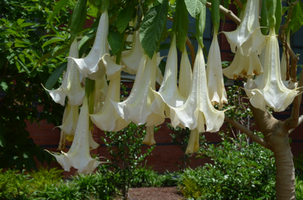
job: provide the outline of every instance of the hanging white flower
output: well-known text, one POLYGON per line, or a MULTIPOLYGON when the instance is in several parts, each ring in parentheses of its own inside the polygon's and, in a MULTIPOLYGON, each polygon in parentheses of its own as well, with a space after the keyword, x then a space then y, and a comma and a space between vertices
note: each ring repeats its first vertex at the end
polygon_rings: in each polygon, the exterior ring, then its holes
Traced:
POLYGON ((204 132, 206 131, 211 132, 215 132, 219 130, 222 125, 224 121, 224 112, 215 109, 212 105, 209 99, 207 83, 206 76, 205 63, 203 54, 202 49, 199 44, 193 71, 193 77, 192 84, 189 95, 186 101, 182 106, 178 107, 174 107, 170 106, 170 117, 173 127, 180 126, 187 127, 191 130, 197 129, 198 132, 204 132), (206 125, 206 130, 204 129, 206 125))
POLYGON ((241 54, 247 56, 252 52, 256 52, 260 54, 264 46, 265 42, 265 36, 261 33, 259 21, 259 6, 260 2, 257 0, 247 0, 245 7, 243 19, 242 19, 240 24, 235 31, 229 32, 223 32, 226 36, 229 43, 231 47, 232 52, 236 53, 236 51, 240 51, 241 54), (247 43, 247 45, 243 46, 244 43, 247 43))
POLYGON ((64 168, 65 171, 69 171, 71 167, 77 168, 79 173, 88 174, 94 171, 97 166, 103 162, 101 162, 96 160, 91 157, 90 152, 90 146, 96 147, 95 145, 91 145, 93 139, 91 133, 89 129, 89 115, 87 98, 85 98, 83 105, 81 109, 74 139, 72 145, 67 153, 64 152, 60 155, 53 153, 51 153, 56 159, 60 165, 64 168))
POLYGON ((95 38, 92 48, 89 53, 85 58, 81 58, 77 59, 72 57, 72 59, 76 62, 79 69, 81 73, 84 77, 87 77, 93 80, 97 80, 101 78, 104 74, 105 72, 105 68, 100 65, 100 62, 104 54, 108 53, 108 45, 107 41, 108 29, 109 26, 108 21, 108 13, 106 10, 101 16, 100 18, 98 27, 95 38))
POLYGON ((173 36, 171 46, 169 50, 169 51, 166 64, 164 77, 163 82, 158 92, 157 92, 153 90, 153 91, 155 95, 155 101, 154 101, 152 106, 152 110, 157 113, 164 113, 164 109, 166 112, 166 116, 169 116, 169 111, 167 106, 166 108, 166 104, 173 107, 178 107, 183 105, 186 100, 186 98, 180 94, 179 90, 177 86, 177 72, 178 64, 177 57, 176 38, 177 37, 173 36))
POLYGON ((120 71, 115 72, 118 75, 112 76, 112 77, 109 84, 107 96, 103 106, 101 110, 97 113, 90 115, 91 119, 96 126, 102 130, 107 131, 119 131, 126 127, 129 123, 124 120, 116 111, 111 101, 119 102, 120 100, 120 74, 122 67, 121 65, 120 67, 120 71))
POLYGON ((261 82, 251 80, 247 80, 255 83, 248 83, 244 85, 247 96, 250 98, 251 105, 255 107, 262 110, 266 110, 266 105, 274 109, 274 111, 279 112, 283 111, 292 103, 294 99, 298 94, 299 91, 295 89, 288 89, 284 84, 281 78, 280 58, 278 41, 275 32, 274 28, 270 30, 270 32, 266 44, 265 48, 264 63, 264 73, 261 78, 261 82))
MULTIPOLYGON (((80 74, 75 62, 71 59, 69 57, 68 61, 67 68, 66 74, 65 72, 63 79, 62 84, 58 89, 53 90, 49 90, 45 89, 47 91, 48 91, 53 100, 57 103, 59 103, 63 106, 65 105, 65 101, 66 95, 68 98, 68 104, 71 105, 76 105, 78 106, 82 104, 85 93, 84 88, 81 87, 80 78, 80 74)), ((78 46, 76 38, 72 43, 70 47, 69 56, 72 57, 78 57, 78 46)))
POLYGON ((222 108, 224 103, 226 104, 228 103, 227 99, 227 95, 225 90, 223 77, 221 59, 221 55, 219 47, 219 45, 217 37, 217 32, 215 31, 213 36, 213 40, 210 47, 209 52, 207 64, 207 83, 209 95, 210 100, 213 105, 218 104, 220 109, 222 108))
POLYGON ((154 113, 151 109, 151 105, 154 100, 154 95, 150 88, 154 89, 156 81, 157 58, 155 53, 151 60, 146 54, 141 58, 135 81, 133 87, 129 96, 125 101, 121 102, 116 102, 112 101, 113 104, 117 112, 125 121, 129 122, 133 122, 138 125, 146 124, 146 126, 158 125, 164 123, 164 114, 154 113))

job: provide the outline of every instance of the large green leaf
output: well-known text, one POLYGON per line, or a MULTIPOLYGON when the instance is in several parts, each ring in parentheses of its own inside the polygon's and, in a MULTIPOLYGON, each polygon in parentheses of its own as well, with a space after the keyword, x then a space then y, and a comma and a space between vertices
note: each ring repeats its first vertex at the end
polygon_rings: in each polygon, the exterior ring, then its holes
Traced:
POLYGON ((60 77, 65 69, 66 69, 67 65, 67 63, 62 63, 62 64, 58 66, 56 70, 54 70, 54 72, 50 75, 45 84, 45 88, 50 90, 50 89, 54 88, 53 87, 60 77))
POLYGON ((108 37, 108 42, 111 48, 113 54, 116 55, 117 53, 122 47, 123 42, 121 34, 120 34, 117 32, 109 32, 108 37))
POLYGON ((42 46, 42 48, 53 43, 60 41, 64 41, 65 39, 61 37, 56 37, 52 38, 44 43, 42 46))
POLYGON ((198 18, 198 15, 201 11, 203 7, 203 3, 201 3, 205 0, 185 0, 186 7, 191 16, 195 18, 198 18))
POLYGON ((134 12, 134 7, 132 6, 127 6, 127 7, 120 11, 120 12, 117 19, 117 28, 120 33, 121 33, 125 30, 129 23, 129 22, 131 19, 134 12))
POLYGON ((261 30, 261 31, 263 35, 267 35, 268 31, 269 22, 268 19, 268 15, 266 7, 266 1, 262 1, 261 14, 260 26, 262 27, 261 30))
POLYGON ((140 40, 143 48, 148 56, 151 58, 153 57, 154 53, 157 49, 161 41, 162 34, 166 24, 168 9, 168 2, 167 0, 163 0, 163 3, 156 6, 150 9, 146 14, 143 20, 140 30, 140 40))
POLYGON ((290 30, 291 28, 292 34, 299 30, 303 25, 303 5, 302 1, 299 1, 293 8, 291 16, 291 20, 289 26, 290 30))
POLYGON ((47 20, 50 24, 51 23, 54 17, 58 14, 60 10, 66 6, 68 2, 68 0, 59 0, 56 4, 54 8, 52 13, 47 20))
POLYGON ((77 4, 76 5, 72 15, 70 24, 71 36, 71 41, 73 41, 75 37, 78 33, 83 27, 85 23, 87 11, 87 7, 86 6, 87 0, 78 0, 77 4))

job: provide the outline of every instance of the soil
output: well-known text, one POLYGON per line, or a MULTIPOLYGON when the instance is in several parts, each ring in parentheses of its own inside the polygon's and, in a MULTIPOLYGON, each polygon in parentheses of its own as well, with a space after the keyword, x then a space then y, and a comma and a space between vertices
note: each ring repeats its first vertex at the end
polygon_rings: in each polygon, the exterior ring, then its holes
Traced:
POLYGON ((129 191, 129 200, 183 200, 185 199, 182 195, 178 190, 177 187, 149 187, 147 188, 130 188, 129 191))

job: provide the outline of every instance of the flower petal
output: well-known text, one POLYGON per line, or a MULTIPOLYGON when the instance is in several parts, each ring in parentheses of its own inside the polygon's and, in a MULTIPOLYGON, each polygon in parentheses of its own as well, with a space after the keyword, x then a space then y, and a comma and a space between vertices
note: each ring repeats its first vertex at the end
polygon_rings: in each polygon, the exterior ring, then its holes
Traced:
POLYGON ((144 140, 141 142, 144 144, 151 146, 156 144, 156 142, 154 138, 154 126, 147 126, 146 129, 146 134, 144 140))
POLYGON ((186 147, 186 152, 184 153, 188 154, 192 154, 197 151, 199 150, 199 133, 197 129, 193 129, 195 130, 191 130, 187 148, 186 147))

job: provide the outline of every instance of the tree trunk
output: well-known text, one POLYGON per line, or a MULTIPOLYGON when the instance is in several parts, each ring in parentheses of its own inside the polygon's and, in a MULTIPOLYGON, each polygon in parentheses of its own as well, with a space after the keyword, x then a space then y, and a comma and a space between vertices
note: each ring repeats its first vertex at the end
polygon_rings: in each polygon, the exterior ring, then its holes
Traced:
POLYGON ((282 129, 281 123, 278 123, 274 132, 268 136, 267 141, 271 149, 274 153, 276 170, 276 196, 277 200, 295 200, 295 177, 294 168, 293 157, 289 143, 289 138, 287 132, 282 129))
POLYGON ((269 149, 274 153, 276 170, 276 200, 295 200, 295 178, 293 158, 289 142, 289 130, 286 126, 285 123, 274 118, 268 111, 266 112, 262 111, 251 106, 252 111, 254 116, 256 125, 263 135, 269 149))

